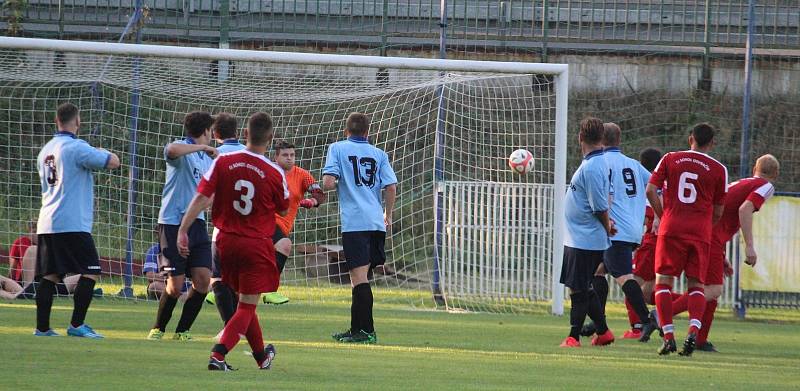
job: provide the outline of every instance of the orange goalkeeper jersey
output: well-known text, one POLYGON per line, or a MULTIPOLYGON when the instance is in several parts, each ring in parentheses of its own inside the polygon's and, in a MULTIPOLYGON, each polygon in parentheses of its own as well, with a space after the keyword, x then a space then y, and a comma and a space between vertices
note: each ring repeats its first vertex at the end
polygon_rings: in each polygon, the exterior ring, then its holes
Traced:
POLYGON ((289 204, 287 216, 281 216, 276 213, 276 222, 278 227, 287 235, 291 233, 299 207, 299 203, 303 199, 305 194, 312 185, 316 183, 312 175, 307 171, 301 168, 295 166, 290 170, 285 173, 289 194, 289 204))

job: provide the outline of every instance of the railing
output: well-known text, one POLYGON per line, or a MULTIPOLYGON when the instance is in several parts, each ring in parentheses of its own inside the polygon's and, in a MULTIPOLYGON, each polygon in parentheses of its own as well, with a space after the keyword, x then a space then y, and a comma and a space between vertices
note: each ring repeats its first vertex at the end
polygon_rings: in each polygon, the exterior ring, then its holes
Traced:
MULTIPOLYGON (((552 0, 548 1, 518 0, 447 0, 448 36, 457 45, 536 47, 569 43, 594 44, 636 44, 688 46, 743 46, 746 40, 748 19, 748 0, 552 0)), ((338 42, 344 40, 359 45, 436 45, 439 36, 440 0, 148 0, 146 4, 146 38, 217 42, 222 34, 229 33, 231 41, 259 41, 270 40, 338 42), (229 12, 219 12, 227 6, 229 12)), ((21 20, 23 33, 36 36, 86 36, 109 39, 118 36, 124 29, 135 8, 135 0, 28 0, 21 20)), ((754 23, 754 43, 760 47, 800 48, 800 3, 793 0, 768 0, 756 5, 754 23)), ((8 28, 7 17, 11 11, 7 5, 0 28, 8 28)))

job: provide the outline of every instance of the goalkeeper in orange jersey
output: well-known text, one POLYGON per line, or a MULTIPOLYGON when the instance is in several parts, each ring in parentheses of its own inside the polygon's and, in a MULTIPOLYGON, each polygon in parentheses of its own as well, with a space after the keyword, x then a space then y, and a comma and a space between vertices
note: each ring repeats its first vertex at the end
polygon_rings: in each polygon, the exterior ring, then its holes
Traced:
MULTIPOLYGON (((278 141, 274 146, 274 161, 284 170, 288 188, 290 193, 288 213, 284 216, 276 215, 276 221, 277 225, 273 237, 273 241, 276 251, 276 258, 280 272, 282 272, 292 249, 292 242, 289 236, 292 230, 299 207, 308 208, 319 207, 325 200, 325 194, 309 172, 295 165, 295 146, 285 141, 278 141), (311 198, 304 198, 305 194, 310 193, 311 198)), ((288 298, 277 292, 263 294, 262 299, 264 303, 281 304, 288 302, 288 298)))

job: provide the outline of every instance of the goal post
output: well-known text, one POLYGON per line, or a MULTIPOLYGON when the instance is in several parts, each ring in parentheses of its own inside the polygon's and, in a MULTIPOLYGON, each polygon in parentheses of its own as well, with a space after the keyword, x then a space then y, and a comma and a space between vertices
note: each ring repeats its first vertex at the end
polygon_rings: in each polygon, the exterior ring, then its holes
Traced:
MULTIPOLYGON (((350 111, 364 111, 373 119, 370 141, 388 152, 400 181, 394 228, 387 238, 387 267, 372 276, 387 292, 386 301, 430 304, 437 283, 448 308, 484 311, 522 311, 529 303, 550 301, 553 314, 563 314, 563 286, 558 283, 563 247, 563 192, 566 186, 568 65, 280 52, 20 38, 0 39, 0 88, 3 92, 0 137, 7 149, 0 159, 14 172, 0 182, 8 207, 0 216, 1 245, 8 247, 26 222, 39 211, 35 154, 52 133, 52 114, 58 102, 73 101, 82 109, 83 136, 92 144, 118 153, 124 162, 122 171, 97 173, 95 235, 108 278, 142 298, 141 257, 154 240, 152 230, 158 210, 164 173, 161 151, 165 144, 182 136, 181 117, 190 110, 229 111, 244 125, 248 113, 265 110, 275 117, 277 136, 297 144, 298 164, 319 178, 327 145, 342 138, 343 120, 350 111), (530 149, 536 161, 535 170, 527 175, 516 175, 506 166, 506 157, 517 148, 530 149), (227 78, 219 78, 220 62, 229 64, 227 78)), ((329 203, 311 211, 300 211, 293 235, 296 250, 281 280, 299 296, 325 299, 321 290, 346 283, 339 240, 338 202, 333 194, 329 203)))

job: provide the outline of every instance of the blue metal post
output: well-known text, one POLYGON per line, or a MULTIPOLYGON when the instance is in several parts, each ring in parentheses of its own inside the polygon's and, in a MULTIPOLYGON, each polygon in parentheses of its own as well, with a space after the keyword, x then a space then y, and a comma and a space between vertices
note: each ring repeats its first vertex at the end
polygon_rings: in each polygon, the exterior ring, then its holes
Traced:
MULTIPOLYGON (((750 157, 750 138, 751 116, 751 88, 753 60, 752 49, 753 51, 753 39, 755 20, 755 0, 749 0, 748 15, 748 25, 746 45, 745 72, 745 81, 743 99, 742 135, 740 155, 740 164, 739 177, 747 177, 749 173, 750 157)), ((737 253, 735 272, 736 270, 735 283, 735 305, 734 309, 738 318, 745 318, 746 309, 744 304, 741 299, 740 276, 739 257, 737 253)))
MULTIPOLYGON (((437 89, 438 101, 438 106, 436 130, 435 136, 434 183, 436 193, 435 204, 435 246, 434 251, 433 290, 435 302, 440 305, 445 304, 445 299, 442 293, 440 282, 440 259, 443 249, 443 208, 444 196, 443 192, 444 180, 444 144, 445 116, 444 85, 440 84, 437 89)), ((441 0, 440 5, 440 58, 445 59, 446 55, 447 9, 447 0, 441 0)))
MULTIPOLYGON (((129 133, 130 137, 130 144, 129 148, 130 158, 128 197, 127 220, 126 259, 123 275, 124 286, 118 295, 124 297, 133 297, 133 243, 136 231, 135 225, 136 221, 135 217, 138 192, 137 193, 138 181, 138 155, 137 151, 138 135, 138 124, 140 91, 139 87, 141 58, 136 56, 133 63, 133 74, 131 100, 131 116, 129 133)), ((143 10, 143 0, 136 0, 135 23, 140 23, 143 10)), ((141 44, 142 27, 140 26, 136 31, 136 43, 141 44)))

